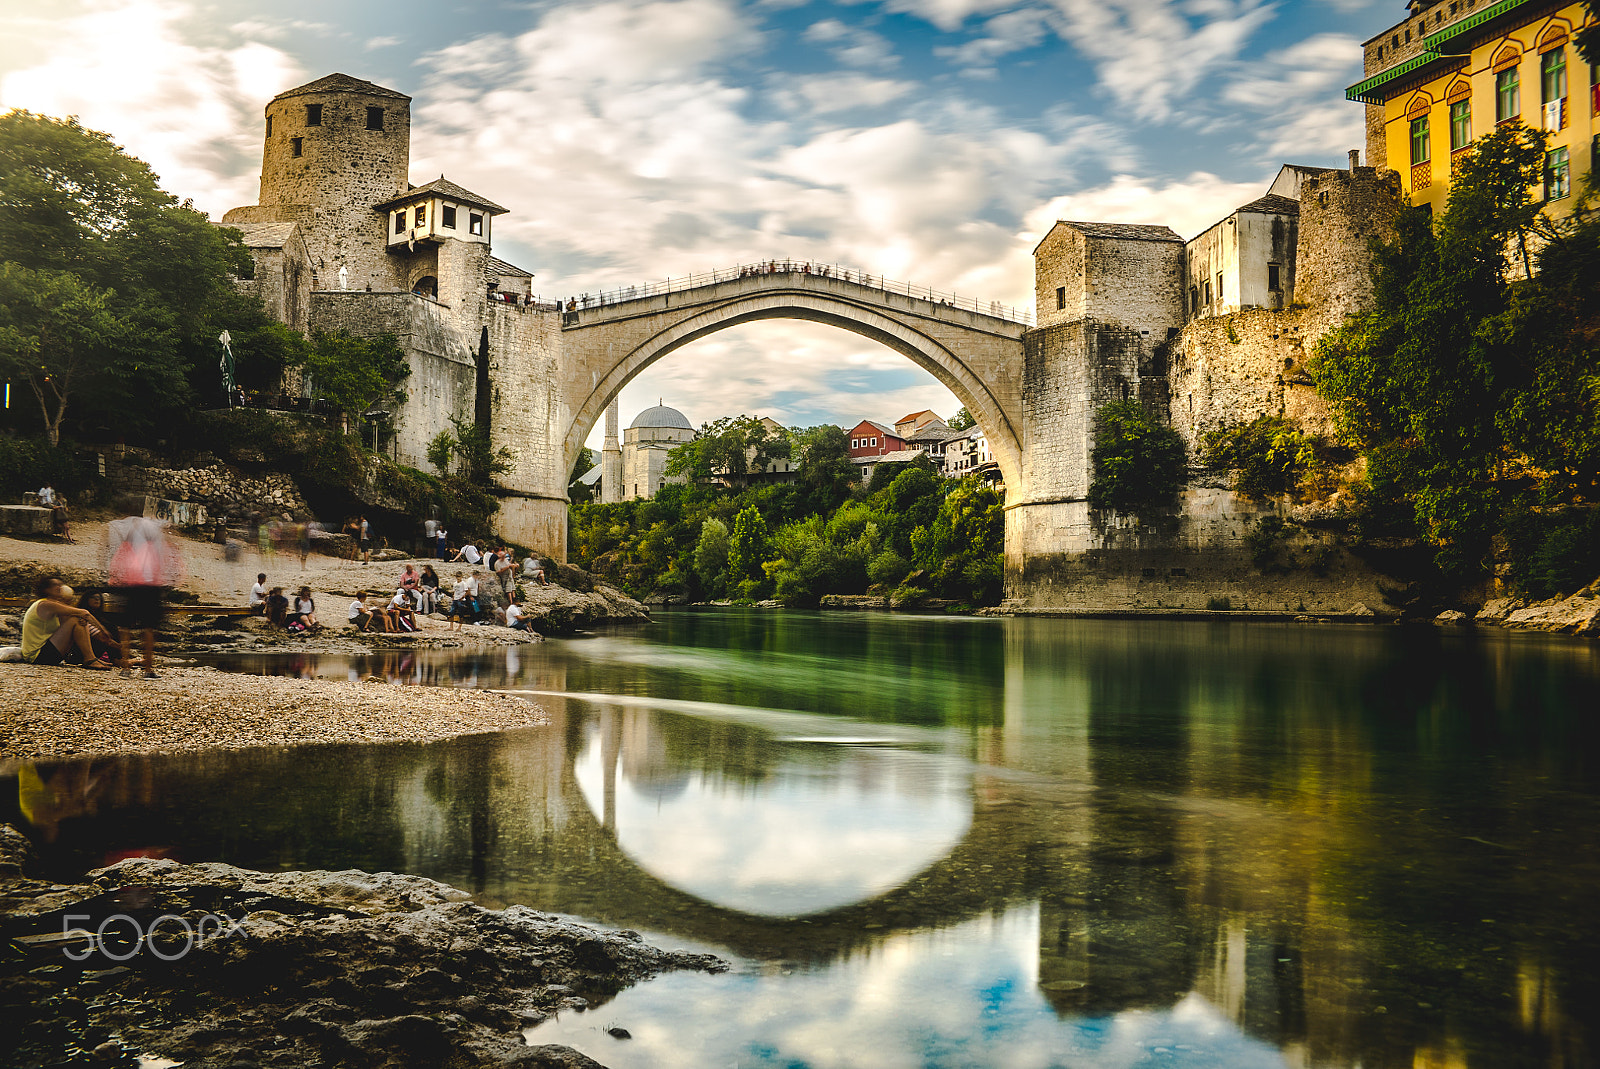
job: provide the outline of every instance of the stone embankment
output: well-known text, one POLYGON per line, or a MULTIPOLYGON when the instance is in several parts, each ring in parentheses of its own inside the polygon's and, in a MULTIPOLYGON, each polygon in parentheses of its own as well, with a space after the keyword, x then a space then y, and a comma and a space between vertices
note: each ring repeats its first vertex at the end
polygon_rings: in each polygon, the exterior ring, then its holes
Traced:
POLYGON ((212 515, 243 517, 253 512, 269 516, 288 515, 298 519, 308 518, 310 514, 305 500, 292 478, 284 474, 270 473, 258 478, 247 477, 218 463, 206 468, 173 469, 127 466, 119 468, 115 482, 123 491, 176 500, 201 502, 212 515))
POLYGON ((1600 578, 1569 597, 1532 602, 1511 598, 1490 600, 1470 619, 1460 612, 1440 614, 1436 621, 1442 624, 1475 622, 1513 629, 1567 633, 1600 638, 1600 578))
MULTIPOLYGON (((601 1064, 564 1045, 537 1045, 538 1032, 524 1032, 555 1012, 583 1012, 607 1002, 623 988, 670 970, 723 971, 728 963, 709 955, 662 951, 643 942, 637 933, 600 931, 518 905, 499 911, 473 904, 469 894, 423 877, 345 870, 267 874, 216 863, 181 865, 171 860, 136 858, 88 873, 81 884, 60 884, 32 877, 31 845, 17 829, 0 825, 0 925, 22 948, 0 962, 0 1013, 11 1023, 0 1040, 0 1060, 7 1064, 65 1064, 76 1052, 93 1052, 84 1064, 131 1065, 141 1054, 165 1060, 148 1064, 596 1067, 601 1064), (105 954, 85 938, 60 939, 64 930, 106 930, 105 954), (114 943, 136 929, 156 934, 142 945, 114 943), (189 942, 182 920, 209 937, 189 942)), ((609 1022, 607 1043, 626 1040, 625 1021, 609 1022)))

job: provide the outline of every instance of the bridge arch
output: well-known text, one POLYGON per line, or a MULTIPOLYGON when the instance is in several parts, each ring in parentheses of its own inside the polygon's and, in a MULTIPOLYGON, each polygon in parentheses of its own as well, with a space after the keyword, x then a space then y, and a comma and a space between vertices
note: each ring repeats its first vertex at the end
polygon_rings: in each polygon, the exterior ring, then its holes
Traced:
POLYGON ((797 319, 833 326, 883 344, 932 374, 962 402, 988 439, 990 450, 1009 487, 1021 487, 1023 450, 1016 404, 1020 381, 1021 325, 912 297, 904 297, 853 283, 815 276, 742 279, 708 288, 722 293, 677 293, 567 316, 578 321, 563 329, 568 350, 577 349, 591 385, 572 408, 572 421, 562 444, 566 470, 571 470, 586 439, 610 402, 626 384, 656 362, 692 342, 733 326, 768 319, 797 319))

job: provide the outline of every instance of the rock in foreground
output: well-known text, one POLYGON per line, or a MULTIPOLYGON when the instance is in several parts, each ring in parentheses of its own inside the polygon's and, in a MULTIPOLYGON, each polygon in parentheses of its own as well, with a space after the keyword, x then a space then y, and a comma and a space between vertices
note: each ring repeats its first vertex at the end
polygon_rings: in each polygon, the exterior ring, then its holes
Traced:
POLYGON ((727 964, 712 956, 662 951, 644 943, 636 933, 599 931, 521 906, 496 911, 476 905, 460 890, 420 877, 361 871, 261 873, 221 864, 182 865, 168 860, 134 859, 90 873, 86 885, 54 885, 16 875, 19 834, 4 828, 11 855, 0 869, 0 905, 12 947, 0 971, 0 1014, 20 1026, 0 1042, 0 1062, 39 1065, 131 1065, 134 1054, 156 1054, 190 1066, 593 1066, 598 1064, 565 1046, 526 1046, 521 1029, 559 1010, 580 1011, 602 1003, 630 984, 673 969, 721 971, 727 964), (210 937, 187 948, 183 925, 169 918, 150 943, 111 945, 75 964, 63 952, 83 953, 91 944, 49 945, 16 940, 76 928, 95 930, 109 916, 127 917, 106 925, 107 942, 137 927, 148 930, 161 915, 186 918, 221 917, 230 935, 210 920, 210 937))

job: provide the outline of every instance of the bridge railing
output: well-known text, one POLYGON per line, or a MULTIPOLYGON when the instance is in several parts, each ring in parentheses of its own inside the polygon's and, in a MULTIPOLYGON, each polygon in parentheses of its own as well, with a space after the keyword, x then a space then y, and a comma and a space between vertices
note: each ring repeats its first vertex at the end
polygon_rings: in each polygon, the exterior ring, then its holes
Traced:
POLYGON ((889 280, 883 276, 837 264, 826 264, 808 260, 774 259, 725 269, 580 295, 557 303, 568 312, 605 307, 755 276, 786 274, 798 274, 845 281, 890 293, 900 294, 1031 326, 1034 321, 1032 310, 899 281, 889 280))

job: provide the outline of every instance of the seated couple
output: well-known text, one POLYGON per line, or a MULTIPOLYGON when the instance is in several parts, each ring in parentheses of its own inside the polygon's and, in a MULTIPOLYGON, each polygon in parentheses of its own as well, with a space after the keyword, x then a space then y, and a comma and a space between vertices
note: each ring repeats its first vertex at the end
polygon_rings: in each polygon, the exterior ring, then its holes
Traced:
POLYGON ((290 600, 284 596, 282 587, 272 587, 266 596, 264 603, 265 614, 272 626, 296 632, 304 632, 320 629, 321 625, 317 620, 315 603, 308 586, 301 586, 291 606, 290 600))
MULTIPOLYGON (((22 626, 22 647, 24 661, 43 666, 70 664, 93 670, 109 670, 120 661, 125 662, 121 644, 113 638, 111 630, 94 613, 105 611, 105 596, 99 591, 86 593, 81 599, 56 576, 40 579, 35 588, 36 599, 26 612, 22 626)), ((145 675, 153 677, 155 673, 147 668, 145 675)))
POLYGON ((364 596, 359 595, 351 602, 348 612, 348 620, 358 631, 391 633, 396 632, 414 632, 419 630, 410 598, 404 590, 397 590, 395 595, 386 606, 375 600, 369 607, 364 596))

